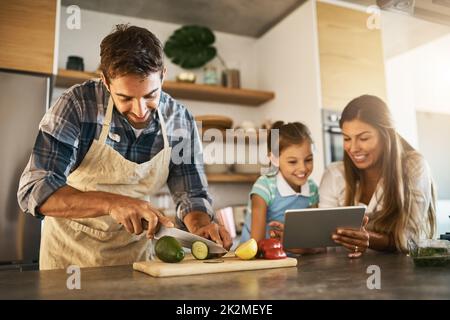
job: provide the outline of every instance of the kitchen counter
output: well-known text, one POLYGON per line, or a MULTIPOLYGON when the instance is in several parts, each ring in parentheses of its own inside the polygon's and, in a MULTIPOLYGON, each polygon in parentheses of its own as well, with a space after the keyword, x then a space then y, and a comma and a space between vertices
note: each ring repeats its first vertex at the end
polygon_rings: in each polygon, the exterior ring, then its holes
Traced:
POLYGON ((349 260, 342 249, 332 249, 326 253, 301 257, 297 267, 287 268, 165 278, 155 278, 133 270, 131 266, 98 267, 81 269, 81 290, 68 290, 66 286, 67 279, 70 275, 63 270, 39 271, 0 271, 0 299, 184 299, 344 299, 450 299, 450 269, 440 268, 419 268, 414 266, 412 259, 404 255, 368 252, 361 259, 349 260), (367 279, 374 275, 367 271, 372 264, 380 267, 381 289, 367 289, 367 279))

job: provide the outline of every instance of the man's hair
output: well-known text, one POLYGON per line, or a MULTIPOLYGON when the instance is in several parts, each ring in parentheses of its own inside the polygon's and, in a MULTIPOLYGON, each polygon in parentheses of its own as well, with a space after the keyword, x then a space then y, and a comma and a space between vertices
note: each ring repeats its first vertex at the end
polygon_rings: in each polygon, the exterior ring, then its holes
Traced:
POLYGON ((146 29, 135 26, 131 26, 124 24, 120 24, 115 26, 115 30, 103 39, 100 45, 100 56, 101 58, 100 69, 103 73, 107 81, 117 77, 132 74, 145 77, 154 72, 160 72, 164 69, 163 54, 163 47, 159 39, 153 33, 146 29))

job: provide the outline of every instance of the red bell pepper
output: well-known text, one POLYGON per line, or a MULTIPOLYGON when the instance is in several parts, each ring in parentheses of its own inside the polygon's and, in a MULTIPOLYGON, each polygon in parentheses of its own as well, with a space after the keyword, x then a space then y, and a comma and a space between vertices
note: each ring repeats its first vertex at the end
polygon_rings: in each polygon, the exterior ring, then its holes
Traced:
POLYGON ((283 249, 283 247, 280 240, 271 238, 272 239, 265 239, 258 241, 258 255, 265 259, 281 259, 286 258, 286 254, 283 249))
POLYGON ((264 259, 283 259, 287 257, 287 256, 283 249, 279 248, 272 248, 274 249, 269 249, 265 251, 264 255, 264 259))

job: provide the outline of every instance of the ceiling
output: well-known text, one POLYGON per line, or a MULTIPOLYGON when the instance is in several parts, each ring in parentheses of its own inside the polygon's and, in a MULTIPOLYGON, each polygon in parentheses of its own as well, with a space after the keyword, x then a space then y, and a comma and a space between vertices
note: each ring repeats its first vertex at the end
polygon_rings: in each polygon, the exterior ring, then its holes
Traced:
POLYGON ((130 0, 126 1, 120 0, 62 0, 62 6, 77 5, 82 9, 109 13, 173 23, 183 25, 194 24, 207 26, 213 30, 244 36, 259 37, 280 21, 299 6, 307 0, 130 0))

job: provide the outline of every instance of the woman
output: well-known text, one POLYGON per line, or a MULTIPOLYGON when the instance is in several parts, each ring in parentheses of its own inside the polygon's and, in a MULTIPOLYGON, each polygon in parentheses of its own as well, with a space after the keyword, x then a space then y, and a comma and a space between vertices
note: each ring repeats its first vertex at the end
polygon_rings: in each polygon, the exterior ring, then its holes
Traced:
POLYGON ((349 258, 359 257, 368 248, 381 251, 407 251, 408 239, 432 238, 435 230, 435 195, 429 168, 424 158, 395 131, 392 118, 386 104, 376 96, 364 95, 351 101, 344 110, 341 117, 340 124, 344 138, 344 147, 345 153, 343 162, 332 163, 324 173, 319 190, 320 200, 319 207, 351 206, 361 204, 367 205, 366 216, 362 230, 339 229, 332 236, 335 242, 342 245, 350 251, 349 258))

